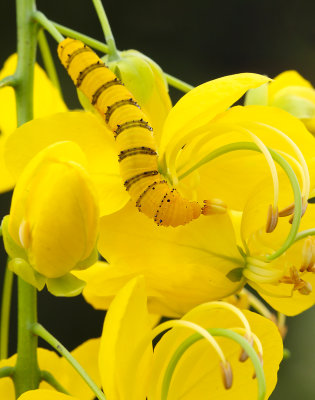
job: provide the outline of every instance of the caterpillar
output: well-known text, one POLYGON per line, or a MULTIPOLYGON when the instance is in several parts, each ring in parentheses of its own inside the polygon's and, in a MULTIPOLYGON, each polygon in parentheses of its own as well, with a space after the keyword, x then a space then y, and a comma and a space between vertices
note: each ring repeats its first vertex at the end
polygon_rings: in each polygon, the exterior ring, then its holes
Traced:
POLYGON ((209 201, 205 200, 202 205, 195 201, 189 201, 181 196, 175 188, 170 188, 167 182, 158 171, 158 156, 152 128, 146 120, 147 118, 132 95, 115 75, 100 59, 97 54, 81 41, 67 38, 58 45, 58 56, 77 88, 81 90, 103 117, 107 125, 114 135, 118 150, 118 159, 120 166, 120 171, 125 187, 138 210, 154 220, 157 225, 176 227, 187 223, 203 214, 207 215, 213 213, 214 208, 209 201))

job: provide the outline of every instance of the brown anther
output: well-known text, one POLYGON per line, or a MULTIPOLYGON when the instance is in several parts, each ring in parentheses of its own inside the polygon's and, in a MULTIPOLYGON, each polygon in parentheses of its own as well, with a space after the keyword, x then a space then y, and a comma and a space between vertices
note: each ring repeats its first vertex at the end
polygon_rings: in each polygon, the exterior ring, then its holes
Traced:
POLYGON ((233 375, 231 366, 229 362, 227 361, 226 360, 225 364, 221 361, 220 363, 223 381, 224 386, 227 390, 231 388, 232 387, 233 379, 233 375))
MULTIPOLYGON (((244 349, 242 349, 239 357, 239 361, 241 362, 245 362, 248 358, 249 357, 247 353, 244 349)), ((249 345, 253 345, 253 339, 252 337, 248 337, 248 335, 245 335, 244 338, 251 344, 249 345)))
MULTIPOLYGON (((303 217, 306 211, 308 204, 307 200, 306 203, 302 198, 302 209, 301 218, 303 217)), ((290 223, 292 224, 294 216, 294 214, 293 214, 290 219, 289 222, 290 223)))
POLYGON ((293 202, 292 204, 288 206, 280 211, 279 212, 279 217, 285 217, 293 214, 295 208, 295 204, 293 202))
POLYGON ((272 205, 269 205, 267 219, 266 228, 266 232, 269 233, 273 232, 277 225, 278 221, 278 209, 276 209, 274 210, 272 205))
POLYGON ((303 260, 302 265, 300 269, 300 272, 303 272, 311 266, 313 265, 313 241, 311 237, 309 237, 305 240, 302 251, 302 256, 303 260))
MULTIPOLYGON (((261 365, 263 365, 263 359, 262 354, 258 353, 258 356, 260 360, 261 365)), ((252 378, 252 379, 256 379, 256 371, 254 371, 252 378)))
POLYGON ((315 273, 315 264, 313 262, 308 266, 307 270, 308 272, 315 273))
POLYGON ((203 215, 222 214, 226 213, 227 207, 226 203, 225 203, 220 199, 212 199, 210 200, 204 200, 204 206, 202 207, 202 211, 201 211, 203 215))

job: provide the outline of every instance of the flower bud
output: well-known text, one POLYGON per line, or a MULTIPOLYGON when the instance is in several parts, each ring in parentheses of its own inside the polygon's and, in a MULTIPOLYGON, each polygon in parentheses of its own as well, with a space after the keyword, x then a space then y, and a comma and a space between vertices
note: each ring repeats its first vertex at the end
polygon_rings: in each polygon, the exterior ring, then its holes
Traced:
POLYGON ((7 251, 12 259, 24 258, 33 269, 42 276, 55 280, 68 274, 71 270, 85 268, 95 262, 95 249, 98 232, 98 226, 99 214, 97 198, 93 185, 85 168, 85 157, 79 146, 72 142, 60 142, 46 148, 36 155, 25 168, 17 183, 13 196, 9 218, 5 241, 7 251), (15 246, 18 251, 13 251, 15 246), (14 242, 12 246, 8 244, 14 242))
POLYGON ((163 124, 166 117, 172 106, 170 98, 168 94, 168 86, 162 70, 155 62, 141 53, 135 50, 128 50, 120 53, 120 58, 111 62, 106 56, 104 61, 107 65, 125 85, 135 98, 144 112, 149 117, 149 122, 152 126, 156 137, 158 141, 160 136, 163 124))

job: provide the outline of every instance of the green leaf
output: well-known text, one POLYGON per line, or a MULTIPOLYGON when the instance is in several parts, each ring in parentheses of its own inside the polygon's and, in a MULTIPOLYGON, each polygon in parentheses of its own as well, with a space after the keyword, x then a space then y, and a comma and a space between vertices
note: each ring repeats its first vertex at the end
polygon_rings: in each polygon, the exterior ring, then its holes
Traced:
POLYGON ((69 273, 59 278, 47 278, 46 282, 48 291, 54 295, 59 297, 70 297, 79 295, 82 291, 86 283, 76 277, 70 273, 69 273))

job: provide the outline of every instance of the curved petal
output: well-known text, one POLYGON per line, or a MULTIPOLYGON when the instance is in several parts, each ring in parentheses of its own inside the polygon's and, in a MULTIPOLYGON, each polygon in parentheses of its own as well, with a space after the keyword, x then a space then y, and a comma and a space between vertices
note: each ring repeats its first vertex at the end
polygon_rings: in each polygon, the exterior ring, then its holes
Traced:
POLYGON ((101 341, 99 360, 99 366, 104 392, 108 398, 125 400, 129 399, 136 400, 144 400, 146 397, 146 390, 147 376, 149 372, 149 367, 152 355, 152 349, 149 336, 147 340, 148 346, 144 354, 140 354, 135 353, 138 347, 143 341, 150 331, 150 325, 146 302, 145 284, 143 277, 138 277, 129 282, 118 294, 113 301, 108 311, 105 319, 101 341))
POLYGON ((36 389, 38 390, 34 390, 28 391, 22 394, 18 399, 21 400, 78 400, 78 398, 63 394, 59 392, 55 391, 40 389, 36 389))
POLYGON ((243 95, 248 89, 257 87, 271 80, 265 76, 248 73, 242 73, 228 76, 213 80, 197 87, 182 97, 169 113, 164 125, 161 140, 160 150, 161 156, 166 150, 166 148, 173 139, 178 141, 187 133, 205 126, 217 115, 225 111, 243 95))
POLYGON ((148 290, 150 312, 170 316, 176 316, 181 315, 189 309, 196 305, 209 300, 220 299, 238 290, 243 285, 241 281, 232 282, 226 275, 232 270, 243 266, 243 260, 236 246, 233 228, 228 215, 215 215, 206 217, 202 216, 186 225, 175 228, 159 227, 130 204, 118 213, 102 218, 101 223, 99 245, 99 250, 106 260, 110 263, 107 275, 104 279, 104 289, 103 296, 107 296, 107 285, 111 292, 122 277, 124 280, 134 274, 144 274, 148 290), (109 278, 109 284, 105 282, 109 278))
MULTIPOLYGON (((12 177, 3 160, 4 154, 4 148, 5 138, 9 136, 16 127, 16 102, 13 88, 9 87, 5 87, 0 90, 0 161, 1 180, 0 178, 0 192, 3 192, 13 188, 15 181, 14 177, 12 177)), ((58 91, 53 85, 41 67, 37 64, 35 64, 34 77, 34 117, 37 118, 42 117, 57 112, 66 111, 66 107, 58 91)), ((0 73, 0 79, 13 74, 15 70, 17 61, 17 55, 15 54, 7 59, 0 73)))
MULTIPOLYGON (((246 399, 251 400, 257 397, 257 381, 253 379, 253 366, 250 359, 242 363, 239 360, 241 350, 238 344, 228 339, 215 337, 226 358, 231 363, 233 374, 233 383, 231 389, 225 390, 222 381, 219 357, 207 341, 201 340, 187 350, 177 365, 171 383, 168 399, 173 400, 180 398, 184 400, 203 398, 208 396, 215 399, 246 399)), ((282 358, 282 340, 274 323, 252 312, 244 311, 245 316, 250 324, 252 330, 262 342, 264 367, 267 389, 267 399, 275 387, 279 364, 282 358)), ((172 355, 182 341, 191 335, 191 331, 180 328, 174 328, 165 334, 155 348, 154 352, 151 388, 150 400, 161 398, 160 390, 163 377, 167 366, 172 355)), ((194 322, 205 328, 226 328, 241 327, 240 322, 236 316, 227 310, 221 309, 196 310, 191 311, 181 319, 194 322)))
POLYGON ((17 178, 21 173, 25 166, 32 157, 44 148, 58 141, 72 141, 78 144, 86 155, 88 163, 88 170, 99 194, 100 202, 101 216, 118 210, 125 205, 129 198, 128 194, 123 187, 120 176, 118 160, 114 139, 112 134, 98 118, 90 113, 82 112, 68 112, 54 115, 54 116, 34 120, 17 129, 7 140, 5 151, 5 157, 7 165, 11 173, 17 178))

